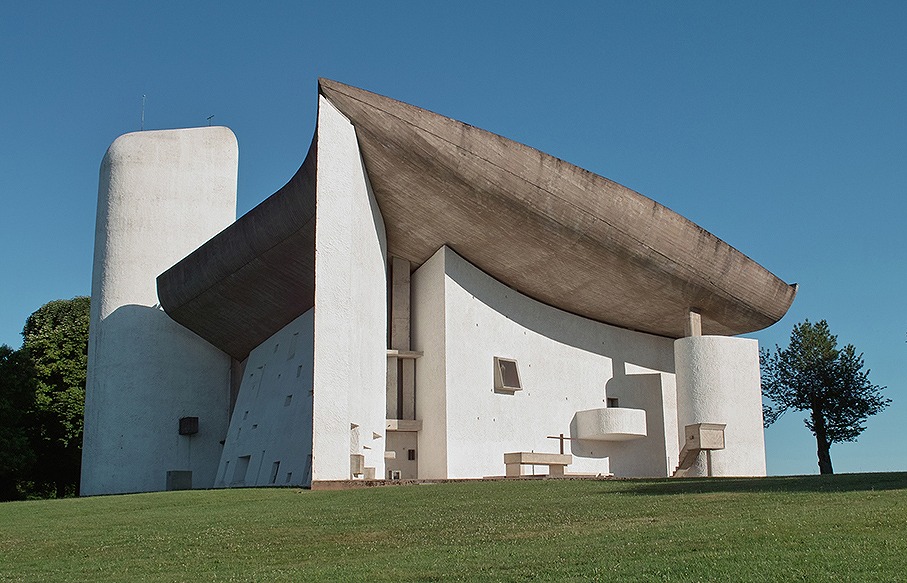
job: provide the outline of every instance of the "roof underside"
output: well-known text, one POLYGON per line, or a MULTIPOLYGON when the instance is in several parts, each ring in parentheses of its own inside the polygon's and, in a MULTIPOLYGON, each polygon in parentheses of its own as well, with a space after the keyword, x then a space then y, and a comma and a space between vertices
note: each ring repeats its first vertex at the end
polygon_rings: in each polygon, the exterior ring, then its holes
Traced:
MULTIPOLYGON (((621 327, 669 337, 683 337, 689 310, 701 312, 703 334, 734 335, 762 329, 781 319, 792 303, 796 290, 723 241, 665 207, 621 185, 529 147, 422 109, 334 81, 320 80, 320 92, 354 124, 371 185, 385 223, 388 253, 420 265, 445 244, 482 270, 525 295, 572 313, 621 327)), ((317 136, 305 162, 289 184, 160 277, 157 283, 162 304, 170 316, 239 359, 255 346, 312 306, 314 294, 314 213, 317 136)))

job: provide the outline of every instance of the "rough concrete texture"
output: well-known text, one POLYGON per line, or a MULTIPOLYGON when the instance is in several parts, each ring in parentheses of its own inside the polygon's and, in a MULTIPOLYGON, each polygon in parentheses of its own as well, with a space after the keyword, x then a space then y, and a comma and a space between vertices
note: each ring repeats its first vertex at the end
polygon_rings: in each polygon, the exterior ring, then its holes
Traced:
MULTIPOLYGON (((796 290, 710 233, 638 193, 528 147, 451 119, 346 85, 321 80, 317 132, 301 167, 288 184, 229 227, 235 205, 236 143, 228 129, 214 128, 130 134, 113 143, 101 169, 82 492, 101 493, 164 489, 167 475, 191 477, 193 487, 213 486, 233 390, 239 411, 262 416, 254 430, 282 427, 277 408, 286 382, 266 378, 286 366, 263 354, 297 323, 307 323, 304 364, 311 363, 311 402, 292 422, 312 439, 290 454, 279 437, 249 437, 245 417, 228 439, 218 484, 302 483, 386 476, 385 451, 404 454, 416 438, 418 463, 390 465, 427 480, 501 475, 503 452, 557 452, 559 443, 548 436, 567 435, 572 471, 623 476, 666 476, 676 465, 685 423, 728 423, 728 446, 711 457, 715 475, 765 474, 756 344, 708 336, 670 340, 685 333, 738 334, 768 326, 786 313, 796 290), (415 412, 409 391, 401 402, 402 416, 422 420, 422 430, 387 440, 388 336, 394 348, 424 352, 415 362, 407 355, 402 377, 416 377, 415 412), (412 264, 409 346, 402 308, 388 320, 387 258, 399 265, 412 264), (494 358, 516 360, 522 388, 494 391, 494 358), (606 411, 590 421, 582 412, 604 410, 607 396, 638 412, 608 420, 606 411), (178 418, 200 417, 199 433, 178 435, 178 418), (620 441, 616 437, 639 433, 643 414, 646 438, 620 441), (311 453, 313 461, 308 475, 300 458, 311 453), (264 390, 267 400, 245 405, 264 390)), ((390 292, 398 309, 406 305, 405 277, 396 277, 390 292)))
POLYGON ((285 186, 175 265, 163 267, 157 283, 162 305, 171 317, 238 360, 244 360, 250 351, 314 305, 316 136, 301 167, 285 186))
POLYGON ((191 471, 193 488, 212 487, 228 416, 230 357, 176 323, 158 308, 154 277, 234 221, 238 154, 235 136, 225 127, 136 132, 119 137, 109 148, 101 164, 95 244, 81 490, 86 495, 166 489, 168 471, 191 471), (199 416, 199 433, 179 436, 180 417, 199 416))
MULTIPOLYGON (((725 449, 711 452, 712 474, 716 476, 762 476, 766 475, 758 346, 758 342, 752 339, 711 336, 680 338, 674 344, 678 404, 678 414, 680 433, 688 425, 700 423, 725 423, 725 449)), ((702 453, 695 465, 687 472, 686 476, 707 475, 706 455, 702 453)))
MULTIPOLYGON (((373 192, 386 224, 388 253, 420 265, 445 244, 488 274, 536 300, 600 322, 674 338, 684 336, 693 309, 699 311, 703 333, 733 335, 761 329, 783 317, 797 291, 723 241, 661 205, 625 187, 529 147, 454 120, 376 94, 328 80, 320 80, 320 92, 353 124, 373 192)), ((161 276, 159 283, 162 305, 173 318, 238 359, 313 305, 316 157, 317 135, 301 167, 288 184, 221 234, 161 276)))
POLYGON ((673 211, 625 187, 529 147, 463 123, 357 88, 322 78, 319 91, 354 123, 374 191, 387 226, 388 253, 421 265, 444 244, 487 273, 531 298, 582 316, 623 327, 675 338, 683 336, 691 308, 700 312, 704 334, 739 334, 767 327, 785 315, 796 290, 723 241, 673 211))
POLYGON ((417 365, 417 416, 424 424, 419 436, 419 478, 436 479, 502 475, 502 454, 516 451, 558 453, 559 443, 547 436, 575 436, 575 413, 605 406, 607 396, 620 393, 622 403, 645 410, 649 434, 634 450, 626 450, 625 443, 588 440, 571 441, 566 452, 574 455, 569 471, 604 475, 618 467, 629 472, 621 475, 668 475, 667 451, 677 457, 676 412, 673 399, 663 399, 664 390, 673 391, 673 381, 662 384, 662 376, 673 378, 673 351, 671 339, 624 330, 576 316, 529 299, 488 276, 445 247, 413 274, 413 348, 424 352, 417 365), (517 360, 523 389, 512 394, 494 392, 493 362, 495 356, 517 360), (623 461, 619 460, 623 451, 629 452, 623 461))

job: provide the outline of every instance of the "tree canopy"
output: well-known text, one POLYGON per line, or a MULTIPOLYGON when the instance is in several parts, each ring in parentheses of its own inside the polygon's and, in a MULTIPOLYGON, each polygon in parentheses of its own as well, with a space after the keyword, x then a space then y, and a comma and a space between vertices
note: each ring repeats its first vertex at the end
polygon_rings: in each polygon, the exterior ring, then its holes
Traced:
POLYGON ((77 297, 70 300, 58 300, 49 302, 29 316, 23 330, 23 351, 31 362, 35 382, 31 432, 32 442, 37 461, 32 476, 35 486, 51 488, 58 497, 71 493, 77 493, 80 470, 87 360, 90 299, 86 297, 77 297))
POLYGON ((4 452, 0 459, 0 501, 18 499, 23 495, 22 483, 27 477, 33 465, 35 456, 29 437, 29 419, 34 403, 34 379, 33 368, 30 361, 22 351, 17 351, 6 345, 0 345, 0 452, 4 452))
POLYGON ((765 427, 769 426, 789 410, 808 411, 805 424, 816 438, 819 470, 823 474, 833 473, 830 451, 832 443, 855 441, 866 428, 867 419, 883 410, 892 402, 881 394, 885 387, 874 385, 869 381, 869 369, 864 370, 863 356, 850 344, 838 349, 836 336, 832 335, 825 319, 813 324, 807 320, 793 327, 788 348, 782 349, 776 345, 774 351, 763 349, 760 355, 762 370, 762 394, 771 404, 763 406, 765 427))

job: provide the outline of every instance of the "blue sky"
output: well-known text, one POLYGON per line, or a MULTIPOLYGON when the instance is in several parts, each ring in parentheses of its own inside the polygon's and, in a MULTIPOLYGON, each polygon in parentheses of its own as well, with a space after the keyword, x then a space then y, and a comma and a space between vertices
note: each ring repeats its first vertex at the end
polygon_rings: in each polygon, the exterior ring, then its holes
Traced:
MULTIPOLYGON (((207 118, 233 129, 240 144, 238 213, 244 213, 287 181, 302 160, 314 129, 317 77, 327 77, 406 101, 520 141, 633 188, 695 221, 801 289, 791 311, 779 324, 754 335, 765 347, 785 343, 795 322, 825 318, 841 341, 862 350, 873 381, 886 386, 894 404, 871 422, 858 443, 832 447, 836 471, 907 470, 907 450, 901 429, 907 422, 907 403, 902 368, 907 350, 904 249, 907 212, 907 2, 796 2, 572 2, 296 2, 288 3, 122 2, 3 2, 0 35, 0 342, 19 347, 25 317, 49 300, 89 294, 99 164, 108 145, 119 135, 140 128, 142 96, 146 94, 145 129, 206 125, 207 118)), ((816 472, 815 441, 793 412, 766 432, 768 470, 774 474, 816 472)))

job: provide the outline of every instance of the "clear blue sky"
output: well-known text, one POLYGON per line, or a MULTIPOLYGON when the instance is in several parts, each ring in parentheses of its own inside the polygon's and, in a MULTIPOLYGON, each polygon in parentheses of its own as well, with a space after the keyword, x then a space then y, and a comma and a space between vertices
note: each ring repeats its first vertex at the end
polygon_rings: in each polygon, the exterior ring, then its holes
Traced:
MULTIPOLYGON (((905 221, 907 214, 907 2, 623 2, 318 2, 115 2, 4 2, 0 28, 0 342, 19 347, 24 319, 48 300, 90 294, 98 166, 108 145, 120 134, 139 129, 143 94, 147 96, 145 129, 206 125, 206 117, 232 128, 240 141, 239 212, 244 213, 288 180, 305 155, 314 128, 317 77, 324 76, 409 102, 520 141, 624 184, 692 219, 801 289, 790 313, 774 327, 754 335, 763 345, 784 344, 797 321, 827 319, 840 340, 863 351, 874 382, 886 385, 895 405, 874 419, 857 444, 836 445, 831 450, 837 471, 907 470, 905 364, 905 221)), ((815 442, 796 413, 766 431, 769 473, 815 473, 815 442)))

